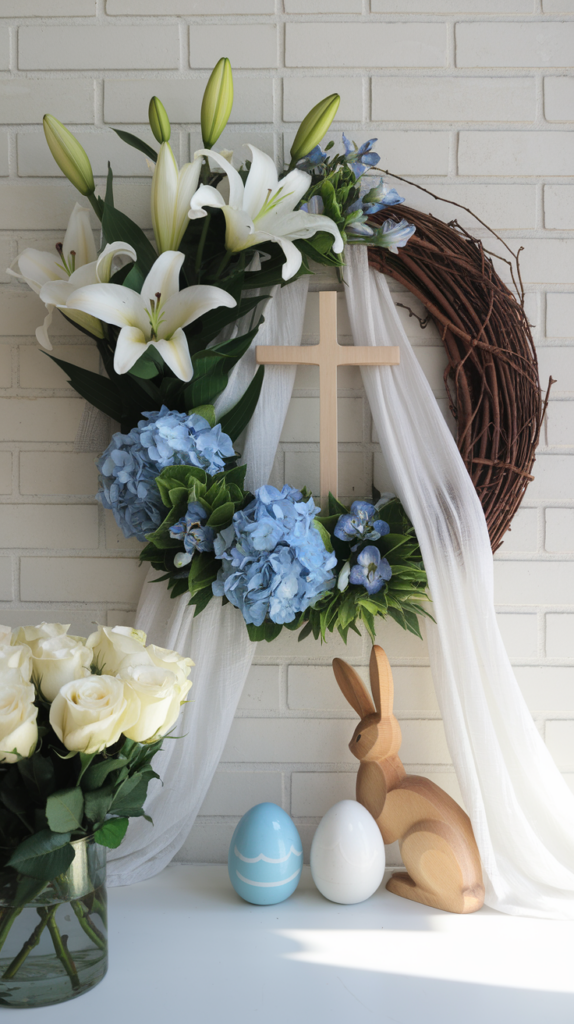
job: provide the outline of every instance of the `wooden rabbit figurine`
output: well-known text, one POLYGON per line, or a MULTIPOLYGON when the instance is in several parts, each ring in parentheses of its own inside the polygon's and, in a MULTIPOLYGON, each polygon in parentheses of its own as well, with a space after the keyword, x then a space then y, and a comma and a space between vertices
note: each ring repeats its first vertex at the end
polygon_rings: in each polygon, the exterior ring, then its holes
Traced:
POLYGON ((376 819, 386 844, 399 840, 401 854, 408 872, 394 873, 386 886, 389 891, 420 903, 454 913, 471 913, 483 906, 484 894, 480 858, 469 817, 454 800, 434 783, 422 777, 407 774, 398 755, 401 743, 401 728, 393 713, 393 681, 389 661, 381 647, 374 645, 369 663, 373 701, 359 676, 350 665, 338 658, 333 660, 333 668, 338 684, 346 699, 361 718, 348 747, 361 763, 357 775, 356 798, 376 819))

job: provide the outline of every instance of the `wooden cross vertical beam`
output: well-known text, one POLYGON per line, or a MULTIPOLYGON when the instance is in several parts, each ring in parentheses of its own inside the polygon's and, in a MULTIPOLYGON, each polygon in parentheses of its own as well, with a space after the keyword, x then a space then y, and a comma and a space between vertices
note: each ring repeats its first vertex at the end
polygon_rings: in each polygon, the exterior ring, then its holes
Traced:
POLYGON ((319 292, 320 304, 320 339, 318 345, 302 346, 256 346, 256 359, 258 363, 266 365, 319 365, 320 425, 320 489, 322 510, 327 512, 329 491, 338 496, 338 427, 337 404, 337 371, 339 365, 372 366, 390 366, 400 364, 400 352, 398 347, 360 346, 339 346, 337 338, 337 292, 319 292))

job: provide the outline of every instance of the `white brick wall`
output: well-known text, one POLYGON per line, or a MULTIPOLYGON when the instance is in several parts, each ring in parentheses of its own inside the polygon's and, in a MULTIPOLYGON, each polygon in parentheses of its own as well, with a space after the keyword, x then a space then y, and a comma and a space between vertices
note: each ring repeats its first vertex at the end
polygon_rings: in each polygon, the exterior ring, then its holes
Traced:
MULTIPOLYGON (((75 633, 87 634, 95 621, 130 623, 143 576, 136 559, 138 545, 127 541, 93 500, 97 482, 93 456, 73 453, 73 441, 82 408, 60 372, 37 347, 33 333, 44 312, 37 297, 5 276, 4 268, 24 246, 51 248, 60 238, 77 193, 59 175, 43 142, 41 116, 51 111, 79 133, 101 182, 109 155, 114 165, 118 206, 149 228, 149 171, 139 153, 122 146, 108 126, 125 128, 148 138, 147 107, 152 92, 164 99, 174 125, 174 144, 181 160, 199 144, 199 105, 209 69, 221 55, 229 56, 235 69, 235 111, 220 143, 244 156, 241 145, 249 139, 281 161, 302 115, 325 94, 339 90, 342 99, 332 139, 343 129, 359 142, 376 135, 382 165, 468 207, 524 251, 522 265, 543 380, 557 378, 530 489, 496 562, 496 595, 499 623, 522 690, 553 755, 572 784, 574 721, 574 3, 569 0, 194 0, 0 0, 0 504, 0 620, 12 624, 49 618, 72 622, 75 633)), ((307 850, 318 819, 333 802, 353 794, 355 763, 346 748, 356 720, 335 686, 330 667, 333 655, 346 656, 366 678, 369 642, 352 634, 347 648, 337 639, 324 646, 286 634, 272 645, 260 645, 222 762, 181 859, 224 860, 237 817, 261 799, 279 802, 294 815, 307 850)), ((404 734, 403 755, 409 766, 458 794, 430 675, 427 646, 391 624, 379 632, 395 669, 396 707, 404 734)), ((345 369, 339 377, 340 471, 342 498, 349 499, 389 485, 357 370, 345 369)), ((318 487, 317 373, 311 368, 300 368, 273 475, 273 481, 318 487)), ((438 332, 430 325, 425 332, 401 309, 401 318, 447 420, 442 378, 445 359, 438 332)), ((90 368, 97 366, 95 349, 66 322, 54 320, 55 354, 90 368)), ((473 225, 470 215, 403 185, 408 201, 441 217, 473 225)), ((318 297, 310 293, 304 340, 317 340, 318 297)), ((341 341, 349 341, 349 324, 342 294, 338 309, 341 341)), ((396 299, 420 311, 411 297, 396 290, 396 299)))

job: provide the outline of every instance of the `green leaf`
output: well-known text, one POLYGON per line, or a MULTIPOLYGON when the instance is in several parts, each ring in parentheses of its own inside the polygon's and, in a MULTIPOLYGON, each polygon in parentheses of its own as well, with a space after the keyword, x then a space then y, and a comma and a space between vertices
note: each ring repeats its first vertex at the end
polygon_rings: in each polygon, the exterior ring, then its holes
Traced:
POLYGON ((51 832, 64 833, 72 832, 81 827, 84 807, 84 796, 80 788, 77 787, 58 791, 49 797, 46 804, 46 815, 51 832))
MULTIPOLYGON (((80 773, 77 780, 77 785, 79 785, 82 778, 94 759, 96 755, 95 753, 89 754, 82 752, 79 753, 80 765, 80 773)), ((102 671, 98 671, 92 668, 92 674, 103 674, 102 671)))
POLYGON ((65 872, 74 858, 75 852, 70 843, 71 833, 54 833, 48 829, 44 829, 25 839, 12 854, 7 864, 23 874, 42 880, 49 881, 65 872))
POLYGON ((333 551, 333 547, 331 541, 331 537, 327 529, 316 519, 313 519, 312 525, 319 533, 326 549, 329 553, 333 551))
POLYGON ((98 822, 103 821, 111 806, 116 788, 115 784, 110 784, 96 790, 84 793, 84 812, 87 819, 93 822, 98 822))
POLYGON ((208 517, 206 525, 209 527, 217 529, 223 528, 227 524, 231 522, 235 510, 235 506, 233 502, 227 502, 215 509, 215 511, 208 517))
POLYGON ((132 246, 136 250, 138 266, 144 275, 148 273, 156 259, 157 255, 151 243, 140 227, 124 214, 115 208, 105 204, 102 220, 102 229, 107 242, 122 241, 132 246))
POLYGON ((66 374, 72 387, 87 401, 116 421, 120 421, 122 417, 122 406, 120 396, 114 383, 106 377, 62 360, 51 355, 49 356, 66 374))
POLYGON ((129 372, 132 376, 146 380, 156 377, 164 368, 164 363, 160 354, 153 345, 144 351, 131 368, 129 372))
POLYGON ((232 441, 236 440, 248 424, 256 407, 262 387, 265 367, 260 366, 248 387, 235 406, 221 418, 220 423, 223 431, 228 434, 232 441))
POLYGON ((143 805, 146 799, 149 782, 156 774, 149 769, 146 773, 138 773, 128 778, 123 784, 114 798, 110 811, 120 815, 133 816, 138 816, 143 814, 143 805))
POLYGON ((114 206, 113 187, 113 173, 110 162, 108 160, 108 170, 106 188, 105 199, 105 203, 113 207, 114 206))
POLYGON ((131 268, 122 282, 124 286, 133 290, 139 294, 146 276, 137 262, 131 265, 131 268))
POLYGON ((99 829, 95 831, 94 836, 96 843, 112 849, 118 848, 126 834, 129 822, 127 817, 108 820, 99 829))
MULTIPOLYGON (((150 146, 148 144, 131 133, 117 129, 112 129, 124 142, 142 153, 155 163, 158 161, 158 153, 150 146)), ((106 194, 106 203, 107 201, 107 192, 106 194)))
POLYGON ((43 803, 56 788, 54 764, 50 759, 36 752, 29 758, 21 759, 17 764, 17 769, 27 789, 43 803))
POLYGON ((194 408, 189 411, 189 415, 195 414, 203 417, 213 429, 216 423, 216 416, 214 406, 210 404, 205 404, 194 408))
POLYGON ((95 765, 90 766, 83 777, 82 787, 85 792, 91 792, 100 788, 110 773, 120 769, 127 763, 127 758, 121 754, 114 758, 109 758, 95 765))
POLYGON ((338 516, 342 514, 347 514, 349 510, 341 503, 338 500, 331 492, 329 492, 328 501, 328 515, 331 516, 337 515, 338 516))
POLYGON ((260 641, 264 640, 270 642, 276 638, 280 633, 282 629, 282 625, 265 620, 259 627, 253 624, 246 624, 249 636, 252 641, 260 641))
POLYGON ((311 634, 312 630, 312 624, 309 620, 299 634, 298 639, 299 642, 307 638, 311 634))

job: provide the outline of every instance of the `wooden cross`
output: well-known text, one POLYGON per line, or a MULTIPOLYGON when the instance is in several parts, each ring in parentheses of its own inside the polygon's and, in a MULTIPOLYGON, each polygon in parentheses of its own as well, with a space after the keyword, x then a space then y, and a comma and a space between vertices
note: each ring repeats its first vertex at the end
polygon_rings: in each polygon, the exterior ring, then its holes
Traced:
POLYGON ((256 361, 261 364, 282 365, 302 364, 319 366, 320 380, 320 483, 321 505, 326 512, 329 492, 338 495, 337 368, 341 365, 366 366, 398 365, 400 361, 400 351, 398 347, 340 346, 337 339, 337 292, 319 292, 320 302, 320 340, 318 345, 292 347, 288 346, 256 346, 256 361))

